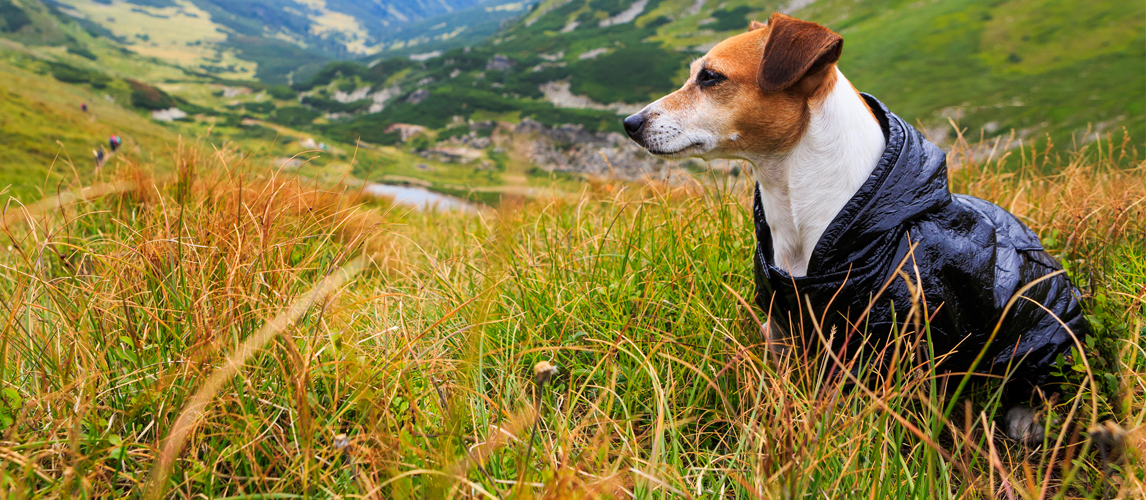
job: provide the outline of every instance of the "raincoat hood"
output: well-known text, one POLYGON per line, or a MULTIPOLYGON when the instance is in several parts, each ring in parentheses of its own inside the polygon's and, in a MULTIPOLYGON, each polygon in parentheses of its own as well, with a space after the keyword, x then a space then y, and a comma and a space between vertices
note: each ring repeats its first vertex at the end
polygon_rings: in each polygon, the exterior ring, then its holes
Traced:
POLYGON ((974 368, 981 372, 997 372, 1008 365, 1016 368, 1012 375, 1038 385, 1046 382, 1056 357, 1066 352, 1089 331, 1079 303, 1079 292, 1062 273, 1046 278, 1062 268, 1041 246, 1037 236, 1014 216, 998 206, 971 196, 954 195, 949 191, 945 153, 873 97, 862 94, 884 131, 888 144, 870 177, 835 217, 813 249, 806 277, 793 277, 775 265, 771 233, 757 190, 754 206, 755 230, 758 242, 755 255, 758 304, 780 328, 804 338, 806 345, 819 343, 812 324, 819 324, 825 337, 836 331, 832 348, 843 354, 855 353, 866 344, 877 349, 885 345, 897 322, 902 328, 914 306, 928 318, 932 351, 939 361, 939 370, 962 371, 972 368, 973 360, 985 349, 984 361, 974 368), (1016 300, 1009 309, 1006 304, 1025 285, 1038 281, 1023 294, 1031 300, 1016 300), (1002 326, 991 336, 1002 317, 1002 326))

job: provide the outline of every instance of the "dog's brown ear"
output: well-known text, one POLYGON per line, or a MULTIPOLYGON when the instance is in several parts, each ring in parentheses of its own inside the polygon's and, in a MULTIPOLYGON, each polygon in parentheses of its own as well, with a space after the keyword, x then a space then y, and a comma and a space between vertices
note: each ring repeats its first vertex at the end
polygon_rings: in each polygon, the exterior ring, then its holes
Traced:
POLYGON ((842 50, 843 41, 842 37, 829 29, 818 24, 800 20, 778 13, 774 13, 767 24, 771 29, 764 51, 762 63, 758 75, 758 84, 765 92, 776 92, 790 88, 806 76, 819 77, 817 81, 806 82, 810 89, 817 88, 822 80, 824 69, 839 60, 842 50))
POLYGON ((765 28, 767 27, 767 24, 754 20, 750 21, 749 32, 765 28))

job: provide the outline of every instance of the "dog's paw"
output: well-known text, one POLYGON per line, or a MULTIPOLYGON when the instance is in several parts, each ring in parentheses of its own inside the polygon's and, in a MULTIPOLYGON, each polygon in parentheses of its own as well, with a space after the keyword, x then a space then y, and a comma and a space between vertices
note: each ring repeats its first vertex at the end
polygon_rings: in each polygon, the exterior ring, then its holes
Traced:
POLYGON ((788 354, 791 349, 786 336, 777 328, 775 328, 771 320, 767 320, 761 327, 761 333, 766 345, 771 353, 779 357, 783 357, 788 354))
POLYGON ((1104 463, 1108 463, 1116 460, 1124 455, 1126 446, 1125 442, 1127 438, 1128 432, 1111 419, 1103 423, 1095 425, 1088 430, 1087 433, 1096 445, 1104 463))
POLYGON ((1043 442, 1045 435, 1045 426, 1038 421, 1036 409, 1024 406, 1016 406, 1009 409, 1004 416, 1005 430, 1007 437, 1027 445, 1037 445, 1043 442))

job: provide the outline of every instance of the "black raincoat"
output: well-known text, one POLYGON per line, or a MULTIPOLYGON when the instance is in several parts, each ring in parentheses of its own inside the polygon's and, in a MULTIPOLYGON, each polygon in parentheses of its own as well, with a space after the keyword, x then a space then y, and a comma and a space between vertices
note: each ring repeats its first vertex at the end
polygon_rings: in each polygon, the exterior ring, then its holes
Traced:
POLYGON ((896 277, 899 268, 921 286, 930 323, 930 345, 942 372, 966 372, 983 349, 987 350, 976 371, 998 373, 1013 365, 1012 377, 1039 386, 1054 380, 1049 370, 1059 354, 1067 354, 1075 344, 1072 334, 1082 341, 1090 331, 1079 302, 1079 291, 1062 273, 1031 286, 1012 306, 993 341, 988 342, 1009 300, 1026 285, 1062 268, 1042 247, 1036 235, 1013 215, 998 206, 974 197, 949 192, 945 153, 873 97, 864 95, 883 129, 888 143, 874 172, 830 224, 814 248, 806 276, 794 278, 775 265, 770 229, 757 192, 755 205, 757 303, 784 330, 803 335, 806 345, 819 345, 808 311, 808 302, 825 338, 836 328, 834 351, 854 354, 866 340, 869 349, 884 347, 896 321, 902 326, 913 301, 907 281, 896 277), (870 313, 862 317, 870 301, 889 282, 887 289, 876 298, 870 313))

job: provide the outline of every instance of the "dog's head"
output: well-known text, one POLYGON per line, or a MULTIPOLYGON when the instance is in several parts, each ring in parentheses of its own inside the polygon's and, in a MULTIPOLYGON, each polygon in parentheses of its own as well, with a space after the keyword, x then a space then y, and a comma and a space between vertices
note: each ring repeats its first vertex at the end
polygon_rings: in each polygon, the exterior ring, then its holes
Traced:
POLYGON ((835 64, 840 57, 843 41, 839 35, 820 25, 776 13, 764 24, 753 21, 748 32, 726 39, 692 65, 689 79, 681 89, 649 105, 640 112, 624 119, 624 128, 633 140, 654 154, 673 157, 692 156, 706 158, 747 159, 745 154, 758 155, 783 154, 796 145, 806 129, 813 106, 828 94, 836 81, 835 64))

